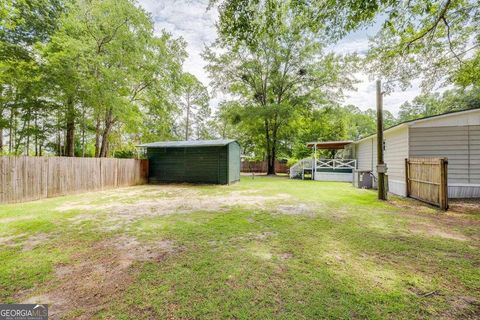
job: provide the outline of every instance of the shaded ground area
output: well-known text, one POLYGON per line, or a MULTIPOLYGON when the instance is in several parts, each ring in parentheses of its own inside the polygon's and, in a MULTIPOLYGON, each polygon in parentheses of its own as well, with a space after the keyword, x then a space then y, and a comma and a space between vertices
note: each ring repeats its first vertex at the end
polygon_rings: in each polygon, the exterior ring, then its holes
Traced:
POLYGON ((231 186, 152 185, 127 188, 0 207, 0 301, 12 302, 49 303, 52 319, 129 318, 188 318, 232 318, 237 319, 268 318, 303 319, 317 318, 426 319, 478 319, 480 314, 480 201, 454 201, 449 212, 445 213, 412 200, 393 197, 386 203, 377 202, 373 191, 353 189, 349 184, 291 180, 272 177, 242 177, 241 183, 231 186))

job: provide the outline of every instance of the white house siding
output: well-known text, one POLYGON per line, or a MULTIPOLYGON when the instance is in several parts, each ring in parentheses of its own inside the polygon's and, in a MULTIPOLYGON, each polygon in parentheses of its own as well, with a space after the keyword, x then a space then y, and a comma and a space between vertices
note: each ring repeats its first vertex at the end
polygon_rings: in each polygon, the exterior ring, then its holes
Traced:
POLYGON ((408 127, 404 126, 393 129, 384 133, 385 147, 384 156, 384 160, 387 165, 388 184, 389 192, 399 195, 406 196, 405 167, 405 158, 408 158, 409 154, 408 133, 408 127))
MULTIPOLYGON (((399 195, 406 195, 404 159, 408 157, 408 127, 400 127, 384 133, 384 139, 385 143, 384 160, 388 168, 388 178, 389 184, 388 186, 389 192, 399 195)), ((357 142, 356 147, 357 165, 359 170, 372 170, 375 176, 377 176, 376 170, 377 156, 377 141, 376 136, 373 136, 357 142)))
POLYGON ((440 127, 471 126, 476 126, 480 125, 480 109, 474 109, 472 110, 465 111, 458 113, 450 114, 446 114, 429 118, 416 120, 409 123, 410 126, 419 127, 440 127))
POLYGON ((373 170, 372 151, 374 147, 373 143, 377 143, 375 138, 375 142, 372 136, 371 138, 367 138, 356 143, 355 152, 356 157, 357 161, 357 166, 358 170, 373 170))
POLYGON ((413 125, 410 129, 409 141, 411 157, 444 157, 448 158, 448 175, 449 197, 453 198, 474 197, 480 197, 480 125, 464 125, 471 122, 469 119, 456 117, 451 123, 460 125, 447 126, 447 119, 442 119, 442 122, 436 121, 429 123, 422 123, 422 126, 413 125), (427 126, 429 124, 434 126, 427 126))
POLYGON ((469 126, 469 132, 470 150, 469 148, 470 156, 470 184, 476 184, 480 185, 480 125, 475 126, 469 126))

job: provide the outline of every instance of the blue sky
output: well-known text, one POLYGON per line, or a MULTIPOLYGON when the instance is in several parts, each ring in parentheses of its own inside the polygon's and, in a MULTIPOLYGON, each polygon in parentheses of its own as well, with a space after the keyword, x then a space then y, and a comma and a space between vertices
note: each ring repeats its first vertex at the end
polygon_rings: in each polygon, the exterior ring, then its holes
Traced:
MULTIPOLYGON (((187 42, 187 49, 189 56, 184 66, 185 71, 192 73, 207 85, 210 81, 207 74, 204 70, 205 62, 200 55, 205 45, 212 43, 216 37, 215 23, 219 17, 215 9, 206 11, 208 0, 139 0, 140 5, 146 10, 151 13, 155 23, 155 28, 158 33, 163 29, 177 37, 182 36, 187 42)), ((375 107, 375 85, 374 80, 369 78, 367 74, 361 72, 355 75, 360 82, 356 85, 357 91, 346 92, 347 96, 344 100, 344 104, 353 104, 364 110, 375 107)), ((374 36, 378 26, 375 25, 369 28, 357 31, 349 35, 329 49, 338 53, 365 52, 368 47, 368 38, 374 36)), ((419 82, 414 80, 412 87, 404 91, 397 91, 384 98, 384 105, 386 109, 396 114, 400 105, 404 102, 412 99, 420 93, 419 82)), ((215 106, 223 97, 217 96, 212 99, 211 103, 215 106)))

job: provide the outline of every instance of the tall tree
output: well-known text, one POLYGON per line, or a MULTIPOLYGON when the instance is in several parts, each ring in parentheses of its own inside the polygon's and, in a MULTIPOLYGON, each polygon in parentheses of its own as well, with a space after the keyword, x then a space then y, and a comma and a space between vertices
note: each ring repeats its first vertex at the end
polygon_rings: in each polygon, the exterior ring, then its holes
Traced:
MULTIPOLYGON (((333 0, 314 0, 310 1, 291 1, 290 6, 296 11, 297 15, 305 17, 304 28, 314 32, 322 31, 321 36, 333 43, 353 31, 370 25, 377 20, 384 22, 378 34, 373 38, 370 53, 370 72, 388 80, 385 84, 388 91, 398 85, 402 88, 409 86, 412 79, 423 79, 423 87, 427 89, 440 82, 440 84, 455 82, 463 86, 478 83, 478 58, 480 35, 480 7, 477 0, 413 0, 409 1, 379 0, 366 1, 362 0, 339 1, 333 0)), ((210 0, 211 6, 218 5, 220 13, 219 31, 224 37, 234 33, 245 40, 252 38, 252 31, 255 27, 255 6, 262 1, 256 0, 210 0)))
POLYGON ((275 161, 281 138, 294 118, 304 109, 341 97, 343 89, 351 88, 352 82, 345 66, 345 60, 333 54, 324 54, 317 33, 311 32, 305 29, 305 16, 299 15, 292 8, 290 1, 278 1, 269 0, 256 2, 250 5, 248 30, 233 30, 227 33, 220 31, 220 36, 214 46, 205 51, 204 56, 209 63, 207 69, 212 77, 214 86, 227 92, 236 98, 242 107, 240 116, 242 121, 250 123, 251 134, 263 136, 262 146, 268 162, 268 174, 275 174, 275 161), (248 31, 248 38, 244 35, 248 31))
POLYGON ((207 89, 195 76, 189 73, 184 73, 181 78, 180 83, 180 88, 179 101, 180 111, 182 115, 181 119, 183 130, 185 140, 189 140, 195 134, 197 138, 202 138, 205 123, 210 115, 209 101, 209 97, 207 89))
MULTIPOLYGON (((20 0, 16 1, 7 0, 0 2, 0 142, 0 152, 2 152, 4 143, 3 141, 4 129, 9 129, 9 153, 20 149, 21 143, 29 139, 31 131, 31 113, 38 113, 42 105, 38 83, 39 77, 38 64, 35 60, 36 56, 35 43, 46 43, 53 32, 57 29, 59 16, 63 14, 66 8, 65 1, 59 0, 48 1, 44 0, 20 0), (17 120, 17 115, 23 115, 20 129, 11 127, 17 120)), ((26 145, 28 154, 28 142, 26 145)))
POLYGON ((112 146, 123 148, 124 141, 148 139, 162 135, 171 136, 175 99, 183 62, 186 56, 184 41, 173 37, 165 32, 155 36, 151 17, 132 0, 108 1, 92 0, 7 0, 0 3, 0 150, 5 143, 3 130, 7 128, 9 152, 31 154, 34 149, 37 156, 46 150, 61 155, 86 155, 107 156, 112 146), (150 135, 148 125, 163 132, 150 135))

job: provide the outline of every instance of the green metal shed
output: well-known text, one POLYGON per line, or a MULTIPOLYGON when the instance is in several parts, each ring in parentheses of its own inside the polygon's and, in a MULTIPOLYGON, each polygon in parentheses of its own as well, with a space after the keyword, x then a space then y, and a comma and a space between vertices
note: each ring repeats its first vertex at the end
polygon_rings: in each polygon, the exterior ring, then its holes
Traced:
POLYGON ((240 180, 240 146, 236 140, 198 140, 196 141, 166 141, 143 144, 138 147, 146 148, 146 154, 149 161, 149 182, 153 183, 166 182, 186 182, 197 183, 230 184, 240 180))

